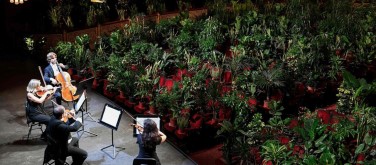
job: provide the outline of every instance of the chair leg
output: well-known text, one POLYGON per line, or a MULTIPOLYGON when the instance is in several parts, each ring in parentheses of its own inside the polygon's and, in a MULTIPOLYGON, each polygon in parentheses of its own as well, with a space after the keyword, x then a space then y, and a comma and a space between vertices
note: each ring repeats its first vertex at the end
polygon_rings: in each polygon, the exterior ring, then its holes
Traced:
POLYGON ((27 142, 29 140, 29 136, 30 136, 33 125, 29 125, 29 129, 27 138, 27 142))
POLYGON ((39 127, 42 133, 44 132, 42 127, 44 127, 40 124, 39 123, 39 127))

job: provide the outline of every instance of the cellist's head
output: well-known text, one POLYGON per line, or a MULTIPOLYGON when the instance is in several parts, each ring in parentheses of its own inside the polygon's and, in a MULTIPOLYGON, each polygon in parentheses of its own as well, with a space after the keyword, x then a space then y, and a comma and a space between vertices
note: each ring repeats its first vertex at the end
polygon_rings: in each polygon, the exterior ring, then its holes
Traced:
POLYGON ((56 63, 56 59, 57 57, 56 53, 52 52, 49 52, 47 55, 47 59, 48 63, 52 63, 55 64, 56 63))
POLYGON ((65 110, 64 106, 60 105, 59 105, 55 107, 53 111, 53 115, 54 115, 56 119, 61 119, 63 114, 65 110))

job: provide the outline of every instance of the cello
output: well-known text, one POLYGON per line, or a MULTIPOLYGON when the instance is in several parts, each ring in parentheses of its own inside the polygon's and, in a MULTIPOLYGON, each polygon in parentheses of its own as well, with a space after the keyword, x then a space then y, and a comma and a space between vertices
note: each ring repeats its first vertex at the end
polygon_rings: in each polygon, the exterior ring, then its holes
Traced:
POLYGON ((55 77, 55 78, 61 85, 61 90, 62 98, 66 101, 73 101, 78 99, 80 95, 74 96, 75 92, 76 94, 77 88, 71 84, 71 79, 69 73, 65 72, 63 72, 61 68, 58 64, 58 62, 57 61, 57 65, 59 72, 55 77))

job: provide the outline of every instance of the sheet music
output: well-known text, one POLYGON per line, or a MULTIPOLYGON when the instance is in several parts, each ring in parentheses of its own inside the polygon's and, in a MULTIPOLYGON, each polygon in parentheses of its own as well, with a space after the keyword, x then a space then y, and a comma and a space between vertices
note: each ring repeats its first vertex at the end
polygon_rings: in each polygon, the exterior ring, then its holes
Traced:
POLYGON ((75 107, 75 111, 79 111, 79 110, 83 104, 86 99, 86 92, 84 91, 78 101, 75 107))
POLYGON ((110 125, 116 128, 117 127, 117 123, 121 113, 121 111, 115 109, 109 106, 106 106, 105 110, 104 108, 104 111, 101 121, 110 125))
MULTIPOLYGON (((160 118, 158 117, 136 117, 136 119, 137 123, 143 127, 144 127, 143 124, 144 124, 144 120, 149 119, 153 120, 156 124, 158 129, 160 129, 160 118)), ((136 134, 139 134, 139 132, 137 128, 136 130, 136 134)))

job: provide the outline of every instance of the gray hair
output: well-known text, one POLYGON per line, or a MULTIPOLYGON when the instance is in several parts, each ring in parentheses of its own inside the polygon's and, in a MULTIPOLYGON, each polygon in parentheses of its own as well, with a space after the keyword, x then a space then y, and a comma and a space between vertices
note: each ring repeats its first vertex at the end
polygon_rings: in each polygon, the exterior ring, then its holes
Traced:
POLYGON ((34 92, 35 91, 37 87, 39 87, 41 83, 40 80, 35 79, 31 79, 26 89, 27 92, 34 92))

